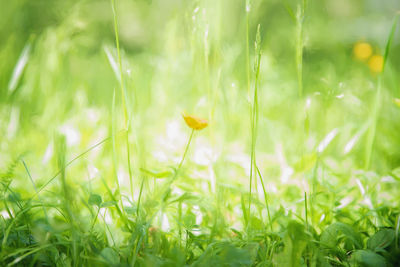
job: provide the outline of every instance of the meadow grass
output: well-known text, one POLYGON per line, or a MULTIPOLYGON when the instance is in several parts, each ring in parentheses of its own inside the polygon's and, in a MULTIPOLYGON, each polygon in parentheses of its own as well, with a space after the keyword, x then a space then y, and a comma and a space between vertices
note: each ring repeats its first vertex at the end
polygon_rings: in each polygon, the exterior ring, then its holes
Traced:
POLYGON ((17 1, 7 4, 7 12, 0 17, 0 36, 4 41, 0 46, 0 217, 1 236, 0 265, 9 266, 398 266, 400 262, 399 236, 400 220, 400 151, 399 67, 400 47, 398 30, 399 4, 393 0, 379 7, 370 2, 338 4, 334 1, 210 1, 117 0, 97 1, 87 0, 74 3, 17 1))

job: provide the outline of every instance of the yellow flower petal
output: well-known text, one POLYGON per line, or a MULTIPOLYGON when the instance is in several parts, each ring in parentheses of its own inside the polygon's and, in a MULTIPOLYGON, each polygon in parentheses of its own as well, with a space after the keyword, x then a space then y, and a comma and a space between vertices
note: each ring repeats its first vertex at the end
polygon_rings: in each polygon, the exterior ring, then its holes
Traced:
POLYGON ((371 71, 375 73, 379 73, 382 72, 383 66, 383 57, 379 55, 374 55, 369 59, 368 64, 371 71))
POLYGON ((357 58, 359 60, 364 61, 368 59, 372 54, 372 48, 370 44, 365 42, 358 42, 354 45, 353 49, 353 53, 356 59, 357 58))
POLYGON ((182 114, 182 115, 186 123, 189 127, 193 129, 198 130, 204 129, 208 125, 208 121, 205 119, 200 118, 192 115, 189 115, 185 113, 182 114))

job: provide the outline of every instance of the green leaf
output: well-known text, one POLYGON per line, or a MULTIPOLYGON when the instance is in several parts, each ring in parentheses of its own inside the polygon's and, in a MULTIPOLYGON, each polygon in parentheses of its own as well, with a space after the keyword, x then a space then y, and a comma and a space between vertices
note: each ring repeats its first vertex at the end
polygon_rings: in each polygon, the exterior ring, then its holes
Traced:
POLYGON ((194 201, 192 200, 196 200, 199 198, 190 193, 186 192, 185 193, 174 199, 170 201, 170 203, 179 202, 187 202, 191 200, 194 201))
POLYGON ((240 231, 233 228, 231 228, 231 230, 235 235, 241 239, 243 238, 242 233, 240 231))
POLYGON ((384 257, 369 250, 357 250, 356 252, 352 254, 352 258, 354 262, 357 266, 366 267, 387 267, 386 262, 384 257))
POLYGON ((252 263, 251 256, 248 250, 244 249, 240 249, 233 246, 229 244, 229 245, 224 246, 220 254, 220 257, 222 264, 223 262, 223 266, 250 266, 252 263))
POLYGON ((170 170, 163 171, 155 170, 150 170, 142 168, 140 168, 141 171, 152 177, 160 179, 162 178, 166 178, 172 175, 173 172, 170 170))
POLYGON ((397 14, 394 19, 393 22, 389 36, 388 40, 387 41, 384 54, 384 58, 382 72, 384 71, 387 60, 391 46, 392 41, 396 31, 396 28, 399 17, 399 14, 397 14))
POLYGON ((289 4, 285 2, 283 3, 285 8, 292 19, 294 23, 296 21, 296 17, 293 10, 289 5, 289 4))
POLYGON ((241 194, 241 206, 243 214, 244 222, 245 220, 245 225, 248 225, 248 214, 247 210, 245 206, 245 202, 243 194, 241 194))
POLYGON ((264 226, 263 222, 259 218, 255 216, 251 216, 250 219, 249 223, 252 229, 256 230, 260 230, 264 229, 265 226, 264 226))
POLYGON ((299 223, 295 221, 290 221, 287 227, 287 232, 286 232, 283 240, 284 242, 284 248, 283 252, 279 253, 276 259, 275 265, 278 266, 297 267, 301 267, 301 257, 304 250, 306 248, 308 237, 305 231, 304 225, 299 223))
POLYGON ((310 153, 312 154, 307 154, 302 157, 299 161, 295 163, 294 167, 297 173, 298 172, 305 172, 310 170, 315 165, 317 158, 317 154, 315 153, 310 153))
POLYGON ((21 201, 22 200, 21 197, 20 193, 16 192, 12 192, 14 193, 10 193, 7 198, 8 201, 11 202, 17 203, 21 201))
POLYGON ((394 169, 393 168, 392 173, 395 177, 395 178, 400 179, 400 167, 398 167, 394 169))
POLYGON ((103 202, 101 205, 102 209, 103 208, 111 207, 117 205, 117 202, 115 201, 106 201, 108 202, 103 202))
POLYGON ((100 206, 102 202, 102 197, 100 195, 96 194, 91 194, 89 197, 88 201, 89 205, 95 205, 99 207, 100 207, 100 206))
POLYGON ((395 231, 392 229, 384 229, 379 231, 369 238, 367 242, 367 247, 372 250, 376 251, 388 247, 392 243, 395 238, 395 231))
POLYGON ((107 247, 108 248, 105 248, 101 251, 100 256, 104 259, 110 264, 114 265, 119 264, 120 260, 119 261, 119 256, 117 252, 111 248, 107 247))
POLYGON ((183 219, 184 227, 187 229, 192 229, 196 222, 196 218, 195 214, 194 214, 191 212, 187 212, 184 217, 183 219))
POLYGON ((132 215, 137 213, 137 208, 133 206, 129 207, 124 207, 124 209, 127 214, 131 214, 132 215))
POLYGON ((323 245, 329 248, 335 248, 340 241, 341 241, 341 237, 351 242, 354 247, 358 249, 363 247, 362 246, 362 239, 359 233, 355 232, 353 228, 349 225, 342 223, 338 222, 331 225, 324 230, 321 235, 320 240, 322 244, 323 245))

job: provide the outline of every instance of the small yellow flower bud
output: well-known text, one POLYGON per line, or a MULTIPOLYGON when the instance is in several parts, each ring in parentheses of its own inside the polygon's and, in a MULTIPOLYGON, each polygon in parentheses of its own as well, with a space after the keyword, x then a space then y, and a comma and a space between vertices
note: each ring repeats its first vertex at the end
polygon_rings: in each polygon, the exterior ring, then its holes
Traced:
POLYGON ((182 114, 182 115, 186 123, 191 129, 198 130, 204 129, 208 125, 208 121, 205 119, 200 118, 192 115, 189 115, 185 113, 182 114))

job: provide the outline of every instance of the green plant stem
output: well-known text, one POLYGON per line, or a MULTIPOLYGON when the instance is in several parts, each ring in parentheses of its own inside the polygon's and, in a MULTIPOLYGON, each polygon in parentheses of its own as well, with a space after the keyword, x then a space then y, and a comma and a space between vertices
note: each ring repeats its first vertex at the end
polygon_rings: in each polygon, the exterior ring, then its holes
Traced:
MULTIPOLYGON (((37 195, 38 193, 38 191, 35 183, 34 182, 29 170, 24 160, 22 158, 21 160, 22 162, 26 171, 31 182, 33 186, 36 193, 37 195)), ((39 196, 38 198, 40 203, 42 204, 43 210, 47 223, 49 223, 49 218, 48 216, 42 200, 39 196)))
MULTIPOLYGON (((308 193, 304 192, 304 196, 305 214, 305 225, 306 231, 309 231, 308 216, 308 207, 307 198, 307 194, 308 193)), ((308 245, 306 245, 305 252, 305 256, 306 266, 308 267, 310 266, 309 257, 309 252, 308 245)))
MULTIPOLYGON (((167 195, 169 191, 169 189, 173 183, 177 178, 179 174, 181 168, 183 164, 184 160, 186 156, 191 142, 194 135, 195 130, 193 128, 192 130, 189 139, 186 145, 185 150, 182 157, 180 162, 176 170, 174 175, 167 183, 162 190, 163 190, 161 194, 162 204, 161 202, 160 208, 155 214, 157 214, 159 210, 163 210, 164 200, 167 195)), ((155 216, 154 214, 153 218, 155 216)))
MULTIPOLYGON (((131 229, 129 222, 125 213, 124 210, 120 210, 122 209, 118 206, 118 202, 117 199, 116 199, 104 178, 103 176, 102 179, 101 179, 107 191, 107 192, 112 200, 113 201, 115 202, 115 205, 114 205, 117 211, 117 212, 121 218, 125 225, 128 229, 131 229)), ((121 201, 122 203, 122 200, 121 201)))
POLYGON ((400 14, 397 14, 394 19, 388 38, 385 48, 385 52, 383 58, 383 64, 381 73, 379 73, 377 84, 377 89, 373 111, 372 116, 372 123, 368 133, 367 140, 365 156, 365 163, 364 167, 367 171, 370 167, 370 165, 376 133, 377 124, 380 112, 382 93, 383 73, 384 73, 392 41, 396 30, 397 24, 400 14))
POLYGON ((127 109, 127 94, 125 88, 124 88, 122 64, 120 49, 119 40, 119 32, 118 28, 117 15, 115 5, 115 0, 111 0, 114 21, 115 39, 117 50, 118 63, 119 67, 120 77, 120 85, 122 102, 124 115, 124 126, 127 131, 125 136, 127 156, 127 160, 128 170, 130 182, 130 189, 132 201, 134 196, 133 187, 133 178, 131 166, 130 161, 130 155, 129 138, 130 120, 129 115, 127 109))
POLYGON ((255 152, 257 132, 258 116, 258 84, 260 69, 261 54, 261 50, 260 43, 261 45, 260 29, 260 25, 258 25, 255 46, 256 51, 255 74, 255 85, 253 99, 253 103, 251 117, 251 162, 250 166, 249 185, 249 195, 248 216, 250 221, 251 208, 252 182, 254 169, 256 153, 255 152))
POLYGON ((257 165, 255 166, 261 183, 264 195, 264 197, 266 205, 268 218, 270 227, 270 231, 272 232, 273 230, 272 226, 272 222, 270 212, 268 198, 267 192, 263 181, 263 178, 259 169, 257 165))
POLYGON ((182 224, 181 226, 182 218, 182 201, 179 201, 178 204, 178 228, 179 242, 179 246, 182 247, 182 224))
MULTIPOLYGON (((122 100, 124 115, 124 122, 126 123, 127 121, 128 115, 126 107, 126 103, 125 94, 123 83, 122 66, 119 41, 119 33, 118 26, 116 9, 115 4, 115 0, 111 0, 111 3, 113 15, 114 25, 115 37, 117 52, 118 62, 120 74, 120 85, 122 100)), ((126 128, 126 124, 125 123, 125 126, 126 128)))
POLYGON ((142 178, 142 182, 140 188, 139 197, 138 197, 137 212, 137 217, 139 217, 139 214, 141 201, 143 190, 144 182, 144 178, 142 178))
POLYGON ((298 5, 296 20, 296 65, 297 73, 298 89, 298 93, 299 97, 302 97, 303 93, 303 25, 304 17, 306 2, 307 1, 303 0, 303 3, 298 5))
POLYGON ((116 95, 115 88, 113 92, 112 107, 111 114, 112 118, 111 122, 112 140, 112 156, 114 173, 115 179, 115 184, 116 182, 118 192, 119 200, 121 206, 123 209, 123 204, 122 200, 120 187, 118 177, 118 166, 117 157, 116 138, 115 134, 116 126, 116 122, 115 116, 116 118, 116 111, 115 113, 116 107, 116 95))
POLYGON ((179 164, 174 176, 172 180, 175 180, 178 175, 179 172, 186 156, 192 139, 195 131, 196 130, 192 129, 187 145, 186 145, 184 153, 179 164))
POLYGON ((104 217, 100 212, 100 216, 102 217, 106 230, 109 232, 112 242, 113 242, 113 246, 115 246, 116 243, 112 233, 105 219, 105 218, 107 211, 108 210, 105 210, 104 215, 104 217))
POLYGON ((308 193, 304 192, 304 203, 305 207, 304 205, 305 211, 305 223, 306 229, 308 232, 309 227, 308 222, 308 209, 307 198, 307 194, 308 193))
POLYGON ((310 206, 310 210, 311 224, 313 227, 314 223, 314 206, 313 204, 315 199, 316 193, 317 195, 318 170, 320 158, 320 156, 318 153, 314 169, 312 175, 312 184, 310 189, 311 192, 309 198, 310 206))
POLYGON ((89 232, 92 232, 93 229, 97 220, 100 210, 100 208, 99 206, 96 214, 96 215, 93 220, 93 223, 92 224, 89 232))
POLYGON ((395 246, 397 250, 399 247, 398 241, 399 243, 399 237, 400 220, 400 215, 397 216, 397 217, 395 229, 395 246))
POLYGON ((250 98, 250 60, 249 36, 249 15, 250 1, 248 0, 246 2, 245 13, 246 11, 246 65, 247 83, 247 100, 251 99, 250 98))
MULTIPOLYGON (((92 146, 88 148, 88 149, 81 153, 65 164, 65 169, 78 159, 82 157, 94 149, 98 147, 111 139, 112 139, 113 136, 109 136, 92 146)), ((39 193, 60 175, 62 170, 60 169, 44 184, 43 184, 31 198, 32 199, 37 196, 38 196, 39 193)), ((126 130, 121 130, 124 131, 126 130)), ((121 132, 120 130, 119 133, 121 132)))

